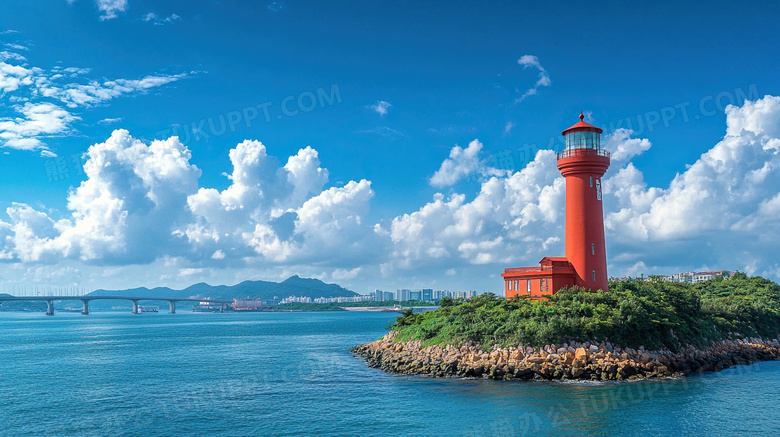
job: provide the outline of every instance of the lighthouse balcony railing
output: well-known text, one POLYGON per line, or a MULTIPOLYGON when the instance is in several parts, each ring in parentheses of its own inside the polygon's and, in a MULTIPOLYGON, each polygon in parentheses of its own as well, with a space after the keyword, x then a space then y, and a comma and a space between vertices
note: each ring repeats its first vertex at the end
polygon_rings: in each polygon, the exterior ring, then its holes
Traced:
POLYGON ((557 158, 558 160, 571 157, 592 156, 600 156, 608 158, 610 157, 610 151, 602 149, 582 148, 575 148, 573 149, 566 149, 561 152, 557 153, 557 158))
POLYGON ((556 274, 561 273, 565 274, 570 273, 574 271, 571 266, 541 266, 537 267, 525 267, 509 268, 505 268, 504 273, 507 274, 530 273, 542 273, 551 272, 555 271, 556 274))
POLYGON ((505 269, 505 273, 528 273, 548 271, 552 270, 552 266, 542 266, 540 267, 529 267, 507 268, 505 269))

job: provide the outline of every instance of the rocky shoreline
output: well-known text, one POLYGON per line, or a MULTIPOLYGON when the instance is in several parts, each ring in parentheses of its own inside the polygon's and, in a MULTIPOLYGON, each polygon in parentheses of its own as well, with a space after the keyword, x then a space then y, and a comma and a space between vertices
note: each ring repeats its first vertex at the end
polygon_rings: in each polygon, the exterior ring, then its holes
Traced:
POLYGON ((594 380, 602 381, 645 378, 678 377, 697 372, 718 371, 740 364, 749 364, 754 362, 780 359, 780 336, 770 340, 755 338, 729 339, 715 342, 705 349, 698 349, 690 345, 676 353, 667 349, 652 350, 625 348, 605 342, 597 343, 593 342, 553 344, 538 348, 525 347, 521 344, 516 347, 502 348, 495 345, 489 353, 470 342, 460 347, 450 346, 434 346, 422 347, 420 341, 395 342, 396 332, 391 331, 381 339, 374 342, 354 347, 351 352, 364 358, 369 366, 394 373, 427 375, 437 377, 465 377, 507 380, 594 380))

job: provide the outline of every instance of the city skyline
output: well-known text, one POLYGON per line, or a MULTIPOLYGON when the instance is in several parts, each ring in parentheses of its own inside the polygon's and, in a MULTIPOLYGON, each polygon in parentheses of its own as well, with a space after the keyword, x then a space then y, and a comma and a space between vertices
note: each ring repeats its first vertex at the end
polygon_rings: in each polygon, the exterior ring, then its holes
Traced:
POLYGON ((717 3, 706 9, 673 3, 592 7, 503 3, 489 9, 477 2, 414 4, 279 2, 228 4, 217 2, 65 0, 0 6, 0 186, 0 291, 25 286, 79 288, 184 287, 197 282, 232 285, 247 279, 278 280, 294 274, 334 282, 362 294, 407 287, 500 292, 504 267, 536 264, 544 255, 563 256, 564 182, 554 162, 564 143, 560 131, 575 123, 582 109, 588 122, 603 129, 602 145, 612 153, 612 164, 603 181, 608 276, 631 276, 725 269, 779 279, 780 267, 773 254, 780 236, 780 87, 774 77, 780 37, 771 31, 778 6, 717 3))

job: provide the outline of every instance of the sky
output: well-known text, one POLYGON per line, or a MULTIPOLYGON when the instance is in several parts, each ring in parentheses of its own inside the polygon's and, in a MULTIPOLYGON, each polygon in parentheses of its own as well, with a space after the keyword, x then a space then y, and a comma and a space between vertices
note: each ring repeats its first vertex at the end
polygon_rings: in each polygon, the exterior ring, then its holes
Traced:
POLYGON ((554 156, 563 146, 562 130, 577 122, 581 110, 589 122, 604 129, 602 144, 612 152, 611 166, 604 178, 604 210, 609 275, 618 277, 722 269, 780 279, 777 249, 780 239, 780 35, 775 31, 780 12, 778 2, 376 2, 163 0, 45 0, 0 3, 0 292, 167 286, 180 289, 194 283, 233 284, 246 280, 282 280, 294 274, 337 283, 365 295, 378 289, 423 288, 501 292, 503 268, 536 265, 543 256, 564 256, 564 184, 554 156))

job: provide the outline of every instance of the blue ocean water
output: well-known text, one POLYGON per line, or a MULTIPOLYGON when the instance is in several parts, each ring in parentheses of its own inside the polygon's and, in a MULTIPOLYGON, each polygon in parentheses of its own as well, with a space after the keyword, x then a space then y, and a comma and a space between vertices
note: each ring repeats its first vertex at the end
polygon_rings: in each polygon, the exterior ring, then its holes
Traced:
POLYGON ((780 431, 780 362, 765 362, 678 380, 606 383, 507 382, 480 380, 444 379, 390 375, 367 366, 348 352, 350 347, 380 338, 394 314, 358 312, 216 314, 186 314, 97 312, 87 315, 59 312, 52 318, 39 313, 0 313, 0 435, 113 436, 307 436, 459 436, 570 435, 772 435, 780 431))

